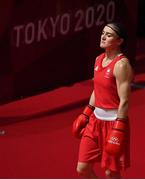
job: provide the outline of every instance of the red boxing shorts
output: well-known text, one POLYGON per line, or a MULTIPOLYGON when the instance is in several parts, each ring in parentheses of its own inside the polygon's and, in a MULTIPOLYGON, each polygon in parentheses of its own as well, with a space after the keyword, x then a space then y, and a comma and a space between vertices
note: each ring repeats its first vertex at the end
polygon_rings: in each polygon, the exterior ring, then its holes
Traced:
POLYGON ((87 125, 83 135, 80 143, 79 156, 79 162, 91 163, 100 162, 101 162, 101 167, 107 169, 109 169, 113 171, 117 171, 124 170, 128 167, 130 166, 130 138, 129 125, 128 128, 126 139, 126 144, 125 144, 123 152, 121 156, 117 158, 106 153, 104 149, 106 143, 106 139, 108 134, 112 128, 115 121, 106 121, 97 119, 93 113, 90 117, 89 123, 87 125))

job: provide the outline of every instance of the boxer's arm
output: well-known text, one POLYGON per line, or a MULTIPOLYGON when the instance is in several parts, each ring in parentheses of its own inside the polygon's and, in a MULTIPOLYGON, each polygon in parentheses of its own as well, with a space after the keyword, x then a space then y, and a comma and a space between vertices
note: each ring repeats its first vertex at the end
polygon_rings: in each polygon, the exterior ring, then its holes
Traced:
POLYGON ((129 100, 131 89, 131 82, 133 78, 133 74, 132 69, 127 59, 122 59, 122 60, 116 63, 114 70, 114 74, 116 78, 117 89, 119 98, 120 98, 120 102, 119 104, 117 117, 120 118, 126 118, 128 115, 128 110, 129 100))
POLYGON ((94 89, 90 97, 89 103, 90 105, 95 107, 95 98, 94 89))
POLYGON ((117 63, 116 64, 114 70, 114 74, 116 78, 116 80, 118 95, 120 99, 120 101, 118 109, 117 118, 112 129, 109 133, 107 138, 106 147, 105 145, 106 151, 107 153, 114 156, 120 156, 122 152, 124 145, 125 141, 126 133, 127 122, 126 122, 128 115, 128 107, 130 92, 130 86, 132 79, 133 76, 131 67, 125 58, 117 63))

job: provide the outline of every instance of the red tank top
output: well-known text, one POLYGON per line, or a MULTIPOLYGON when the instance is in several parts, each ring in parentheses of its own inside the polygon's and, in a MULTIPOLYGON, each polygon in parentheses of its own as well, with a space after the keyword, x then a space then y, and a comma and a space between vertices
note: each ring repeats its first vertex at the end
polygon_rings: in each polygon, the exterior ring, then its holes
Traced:
POLYGON ((104 59, 105 55, 105 53, 102 54, 96 58, 96 60, 94 70, 94 83, 95 101, 95 106, 98 107, 109 109, 117 109, 119 104, 119 97, 117 91, 116 80, 113 74, 113 70, 116 62, 125 57, 123 54, 117 56, 113 59, 111 63, 109 63, 106 67, 102 67, 102 60, 104 59))

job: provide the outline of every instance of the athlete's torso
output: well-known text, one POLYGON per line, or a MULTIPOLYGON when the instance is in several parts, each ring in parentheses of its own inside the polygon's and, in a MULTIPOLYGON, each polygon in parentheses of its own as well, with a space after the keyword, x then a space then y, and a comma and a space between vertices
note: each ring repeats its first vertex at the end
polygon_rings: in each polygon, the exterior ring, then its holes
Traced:
POLYGON ((102 54, 96 58, 96 60, 94 70, 94 83, 95 101, 95 106, 98 107, 109 109, 117 109, 119 104, 119 97, 117 91, 116 80, 113 74, 114 67, 117 61, 118 61, 125 57, 123 54, 121 54, 115 57, 108 65, 104 67, 102 66, 102 62, 105 56, 105 53, 102 54))

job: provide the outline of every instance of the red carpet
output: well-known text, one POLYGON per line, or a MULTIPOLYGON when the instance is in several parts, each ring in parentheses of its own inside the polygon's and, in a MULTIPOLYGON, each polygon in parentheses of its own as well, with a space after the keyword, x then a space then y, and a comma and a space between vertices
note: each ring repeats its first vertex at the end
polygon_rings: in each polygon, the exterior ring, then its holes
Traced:
MULTIPOLYGON (((0 152, 0 178, 78 178, 78 177, 75 171, 77 160, 77 156, 79 144, 79 140, 72 137, 71 128, 72 123, 75 118, 82 110, 87 101, 91 91, 92 91, 92 85, 90 81, 87 81, 75 84, 74 86, 61 88, 54 91, 7 104, 0 107, 0 125, 1 123, 0 132, 1 145, 0 152), (6 133, 4 135, 2 130, 6 133)), ((145 133, 144 129, 145 125, 145 89, 134 89, 131 96, 130 113, 129 111, 130 116, 132 133, 131 140, 131 154, 132 166, 124 173, 124 178, 145 178, 145 173, 144 169, 145 165, 145 160, 144 156, 145 148, 144 140, 145 133)), ((103 171, 97 163, 95 167, 97 173, 100 178, 104 178, 103 171)), ((136 77, 136 83, 138 80, 136 77)))

